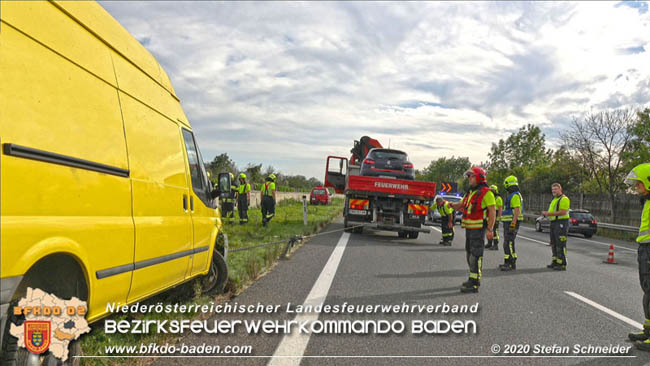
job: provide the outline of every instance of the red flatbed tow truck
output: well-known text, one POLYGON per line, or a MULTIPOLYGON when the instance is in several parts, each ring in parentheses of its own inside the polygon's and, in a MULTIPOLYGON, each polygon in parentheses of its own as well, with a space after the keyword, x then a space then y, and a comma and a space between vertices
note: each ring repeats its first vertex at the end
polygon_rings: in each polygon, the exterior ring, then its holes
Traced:
MULTIPOLYGON (((436 183, 382 177, 360 176, 360 164, 348 164, 348 158, 336 156, 328 156, 326 168, 325 186, 334 188, 336 192, 345 194, 344 219, 344 226, 354 232, 361 233, 364 227, 381 230, 396 231, 400 238, 417 238, 420 232, 429 233, 430 229, 423 227, 429 206, 436 193, 436 183)), ((367 153, 366 151, 360 156, 353 156, 350 161, 361 162, 367 153)))

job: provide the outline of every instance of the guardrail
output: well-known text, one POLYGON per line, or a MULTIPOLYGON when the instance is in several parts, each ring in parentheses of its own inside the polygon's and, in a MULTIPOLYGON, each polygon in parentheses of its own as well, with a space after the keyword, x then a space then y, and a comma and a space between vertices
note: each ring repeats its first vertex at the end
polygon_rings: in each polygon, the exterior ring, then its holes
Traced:
MULTIPOLYGON (((597 226, 600 228, 622 231, 626 232, 637 233, 639 230, 639 227, 631 226, 614 224, 599 222, 598 221, 597 226)), ((528 213, 524 213, 524 218, 529 218, 535 220, 535 219, 541 215, 539 215, 528 213)))

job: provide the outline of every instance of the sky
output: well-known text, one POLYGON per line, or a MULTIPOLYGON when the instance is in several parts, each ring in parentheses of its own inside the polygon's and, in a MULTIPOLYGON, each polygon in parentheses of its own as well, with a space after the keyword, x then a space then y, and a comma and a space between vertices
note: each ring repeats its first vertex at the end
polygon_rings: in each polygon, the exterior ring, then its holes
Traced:
POLYGON ((574 118, 603 109, 650 106, 650 13, 647 2, 324 2, 100 1, 101 5, 153 54, 168 74, 198 140, 205 161, 225 152, 242 168, 248 163, 271 165, 283 174, 299 174, 323 180, 327 155, 349 156, 354 141, 367 134, 385 145, 407 152, 416 169, 423 169, 434 159, 455 156, 469 157, 474 164, 486 161, 491 145, 529 123, 539 126, 546 135, 549 147, 558 147, 558 134, 574 118))

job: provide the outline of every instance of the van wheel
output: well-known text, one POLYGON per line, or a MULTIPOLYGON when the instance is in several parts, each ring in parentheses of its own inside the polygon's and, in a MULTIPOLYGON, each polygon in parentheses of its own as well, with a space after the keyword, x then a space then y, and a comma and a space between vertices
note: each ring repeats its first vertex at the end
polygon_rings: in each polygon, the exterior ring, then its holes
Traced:
POLYGON ((536 223, 536 231, 538 232, 542 232, 542 229, 541 224, 538 220, 536 223))
POLYGON ((409 238, 412 239, 417 239, 419 235, 419 232, 409 232, 408 235, 409 238))
POLYGON ((215 247, 209 273, 201 279, 202 292, 210 294, 219 294, 223 292, 228 279, 228 267, 226 261, 219 251, 215 247))

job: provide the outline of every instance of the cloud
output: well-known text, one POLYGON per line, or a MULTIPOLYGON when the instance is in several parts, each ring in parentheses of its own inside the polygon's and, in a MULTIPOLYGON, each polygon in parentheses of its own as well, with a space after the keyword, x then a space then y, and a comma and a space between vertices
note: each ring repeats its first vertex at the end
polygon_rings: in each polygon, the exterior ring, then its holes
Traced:
POLYGON ((647 103, 650 98, 648 50, 650 46, 650 16, 646 3, 574 2, 134 2, 108 2, 100 4, 132 33, 159 61, 170 77, 196 135, 206 161, 225 151, 242 167, 248 162, 270 164, 286 173, 321 177, 327 155, 348 155, 353 141, 366 134, 407 152, 417 168, 426 167, 431 160, 444 156, 467 156, 474 162, 486 161, 490 145, 528 123, 538 124, 552 139, 571 116, 594 107, 616 107, 647 103))

